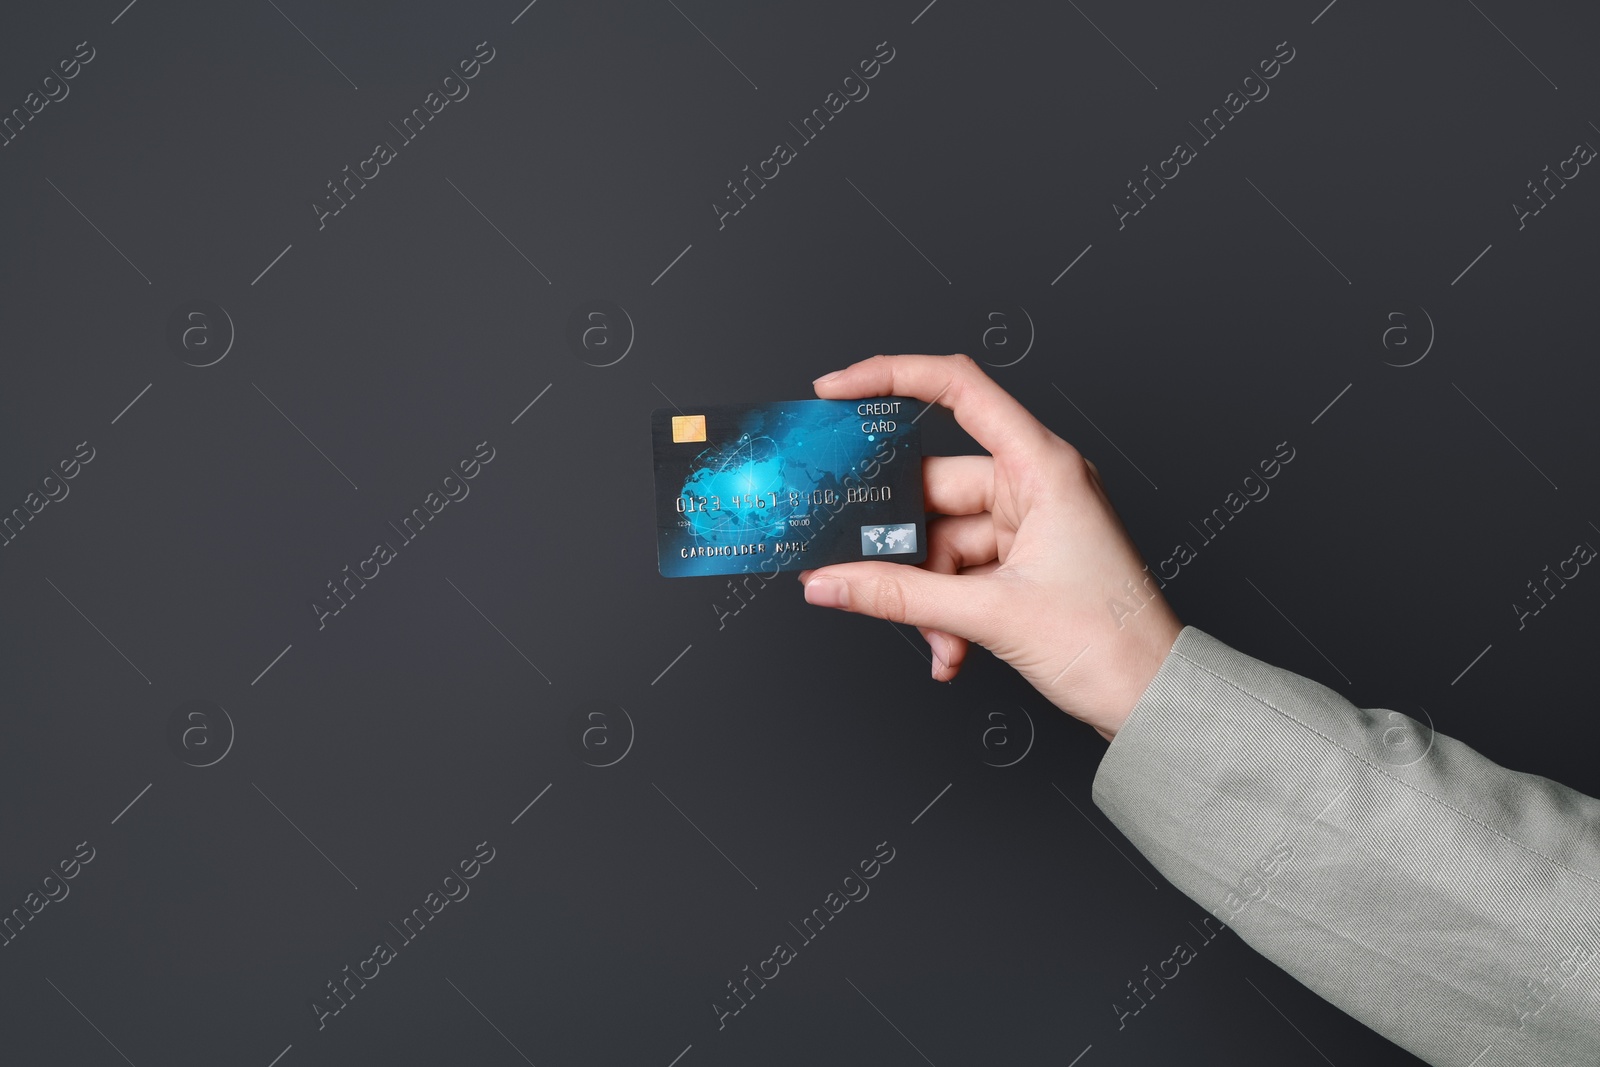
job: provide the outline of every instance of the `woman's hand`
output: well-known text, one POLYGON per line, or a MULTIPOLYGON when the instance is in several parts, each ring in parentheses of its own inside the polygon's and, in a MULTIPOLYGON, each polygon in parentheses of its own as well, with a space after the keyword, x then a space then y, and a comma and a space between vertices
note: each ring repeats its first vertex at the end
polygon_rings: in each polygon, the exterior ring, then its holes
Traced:
POLYGON ((814 381, 818 397, 840 399, 902 394, 945 406, 989 456, 926 457, 923 469, 929 523, 927 560, 921 567, 869 560, 800 571, 807 602, 915 625, 930 643, 935 680, 954 679, 966 657, 969 641, 978 643, 1009 664, 1056 706, 1091 725, 1108 740, 1114 736, 1156 673, 1182 628, 1121 523, 1091 462, 1038 421, 966 355, 877 355, 814 381))

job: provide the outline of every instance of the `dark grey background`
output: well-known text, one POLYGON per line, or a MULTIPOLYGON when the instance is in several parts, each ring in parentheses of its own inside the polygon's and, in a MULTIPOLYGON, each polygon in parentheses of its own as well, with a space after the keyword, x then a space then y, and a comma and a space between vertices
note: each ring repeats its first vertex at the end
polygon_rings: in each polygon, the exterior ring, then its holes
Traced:
MULTIPOLYGON (((1594 248, 1600 181, 1586 170, 1520 232, 1511 203, 1580 141, 1598 143, 1593 11, 1510 3, 1126 5, 571 3, 108 2, 9 9, 0 20, 0 112, 9 113, 83 39, 98 54, 0 155, 0 509, 7 513, 83 440, 97 455, 0 555, 4 689, 0 912, 9 913, 82 840, 97 858, 0 953, 0 1028, 8 1064, 675 1063, 884 1063, 1415 1062, 1226 934, 1202 947, 1190 926, 1209 911, 1164 883, 1092 806, 1088 786, 1105 745, 980 651, 952 685, 934 684, 915 630, 809 608, 785 575, 717 626, 723 579, 664 581, 655 571, 647 413, 655 406, 808 397, 812 377, 875 352, 970 352, 994 375, 1097 463, 1136 540, 1157 561, 1283 440, 1297 458, 1167 589, 1182 620, 1369 705, 1410 710, 1503 763, 1598 793, 1590 664, 1600 580, 1584 574, 1520 631, 1512 604, 1595 528, 1594 248), (485 839, 498 851, 471 889, 320 1032, 307 1002, 485 839), (321 631, 308 604, 485 439, 497 453, 470 489, 321 631), (1110 204, 1284 40, 1296 58, 1140 215, 1119 232, 1110 204), (883 840, 897 858, 720 1033, 711 1004, 883 840), (310 204, 485 39, 496 58, 322 231, 310 204), (896 58, 721 231, 711 205, 883 40, 896 58), (216 366, 189 367, 166 342, 166 321, 201 298, 227 309, 237 341, 216 366), (197 769, 168 745, 168 719, 190 699, 225 707, 236 735, 225 759, 197 769), (598 299, 625 308, 636 338, 622 362, 567 344, 568 323, 598 299), (1184 939, 1199 957, 1120 1031, 1112 1004, 1184 939), (620 711, 583 748, 586 700, 627 709, 633 748, 610 768, 629 731, 620 711)), ((951 422, 928 417, 930 454, 970 448, 951 422)))

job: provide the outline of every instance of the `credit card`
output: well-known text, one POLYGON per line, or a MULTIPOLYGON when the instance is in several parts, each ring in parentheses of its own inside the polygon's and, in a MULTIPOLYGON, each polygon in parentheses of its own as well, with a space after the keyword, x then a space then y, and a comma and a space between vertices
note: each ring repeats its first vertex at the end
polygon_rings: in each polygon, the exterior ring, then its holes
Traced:
POLYGON ((921 441, 915 419, 923 404, 914 398, 889 396, 855 400, 816 399, 678 409, 661 407, 651 413, 658 525, 658 569, 666 577, 790 571, 870 558, 914 564, 926 560, 921 441))

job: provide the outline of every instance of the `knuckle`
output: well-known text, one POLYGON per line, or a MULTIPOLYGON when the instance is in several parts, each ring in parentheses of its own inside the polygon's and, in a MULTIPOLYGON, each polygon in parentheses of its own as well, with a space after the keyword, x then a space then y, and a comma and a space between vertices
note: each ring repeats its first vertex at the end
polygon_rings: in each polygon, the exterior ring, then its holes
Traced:
POLYGON ((893 622, 904 622, 907 617, 906 597, 898 581, 890 578, 881 578, 873 581, 870 598, 874 615, 893 622))
POLYGON ((1052 434, 1045 450, 1045 460, 1029 466, 1024 476, 1030 489, 1053 497, 1064 489, 1070 490, 1078 488, 1091 481, 1090 464, 1071 444, 1052 434))
POLYGON ((1051 444, 1059 461, 1065 466, 1069 466, 1085 462, 1082 455, 1076 447, 1066 440, 1056 435, 1052 434, 1051 444))
POLYGON ((1057 439, 1061 442, 1057 447, 1059 468, 1067 478, 1076 481, 1086 478, 1094 465, 1073 446, 1063 440, 1057 439))

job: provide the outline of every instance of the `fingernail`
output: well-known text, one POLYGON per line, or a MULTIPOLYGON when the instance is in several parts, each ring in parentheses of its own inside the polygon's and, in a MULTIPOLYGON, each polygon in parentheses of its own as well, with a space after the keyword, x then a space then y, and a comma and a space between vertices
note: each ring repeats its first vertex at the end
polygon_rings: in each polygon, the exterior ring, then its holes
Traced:
POLYGON ((848 606, 848 585, 843 579, 819 575, 805 585, 805 598, 807 603, 820 606, 843 608, 848 606))
POLYGON ((837 370, 814 379, 813 384, 819 384, 828 382, 842 373, 842 370, 837 370))
POLYGON ((948 661, 950 651, 948 641, 944 635, 937 633, 931 633, 928 638, 931 650, 936 661, 936 665, 942 668, 948 661))

